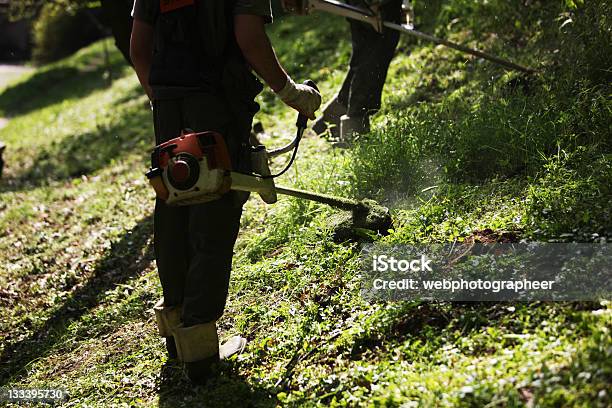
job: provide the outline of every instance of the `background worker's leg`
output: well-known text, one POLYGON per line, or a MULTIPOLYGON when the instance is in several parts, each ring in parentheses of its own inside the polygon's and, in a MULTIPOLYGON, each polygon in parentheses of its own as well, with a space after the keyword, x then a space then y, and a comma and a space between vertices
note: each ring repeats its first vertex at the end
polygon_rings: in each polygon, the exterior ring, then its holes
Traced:
MULTIPOLYGON (((341 142, 337 145, 349 146, 351 141, 356 135, 369 132, 370 126, 369 117, 380 109, 382 92, 386 79, 388 68, 392 59, 399 40, 399 32, 393 30, 385 29, 382 34, 377 32, 367 24, 349 20, 352 43, 352 52, 349 71, 345 79, 337 99, 340 104, 346 107, 346 113, 338 120, 340 130, 339 134, 341 142)), ((381 11, 384 21, 400 22, 402 18, 401 0, 392 0, 384 5, 381 11)), ((359 0, 348 0, 349 4, 364 6, 359 0)))
MULTIPOLYGON (((360 116, 371 115, 380 109, 381 95, 386 79, 388 69, 398 43, 400 34, 394 30, 385 29, 382 34, 377 33, 373 28, 363 23, 350 21, 353 50, 351 61, 351 68, 342 90, 345 95, 348 91, 346 104, 349 116, 360 116)), ((402 19, 401 0, 394 0, 385 4, 382 11, 383 18, 388 21, 398 22, 402 19)))
POLYGON ((234 245, 238 234, 242 209, 241 203, 237 203, 232 191, 220 199, 206 203, 190 206, 189 228, 190 240, 190 257, 191 261, 185 283, 185 288, 183 304, 183 324, 187 327, 198 324, 213 322, 221 317, 225 306, 229 283, 234 245))
POLYGON ((338 94, 337 99, 339 103, 346 107, 348 104, 351 86, 355 71, 357 62, 359 58, 355 53, 354 47, 353 49, 349 63, 349 69, 338 94))

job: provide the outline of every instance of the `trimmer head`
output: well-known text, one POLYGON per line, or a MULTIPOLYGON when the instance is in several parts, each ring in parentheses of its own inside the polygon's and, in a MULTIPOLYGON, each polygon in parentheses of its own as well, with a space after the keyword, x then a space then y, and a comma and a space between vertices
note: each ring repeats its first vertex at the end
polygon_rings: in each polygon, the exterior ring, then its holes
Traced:
POLYGON ((389 209, 372 200, 365 199, 357 203, 352 211, 346 211, 332 218, 331 223, 334 241, 338 243, 348 241, 371 240, 372 234, 383 235, 388 235, 388 231, 393 227, 393 223, 389 209))
POLYGON ((375 201, 370 199, 363 199, 353 211, 353 227, 367 229, 378 232, 382 235, 387 235, 389 229, 393 227, 390 211, 388 208, 381 205, 375 201))

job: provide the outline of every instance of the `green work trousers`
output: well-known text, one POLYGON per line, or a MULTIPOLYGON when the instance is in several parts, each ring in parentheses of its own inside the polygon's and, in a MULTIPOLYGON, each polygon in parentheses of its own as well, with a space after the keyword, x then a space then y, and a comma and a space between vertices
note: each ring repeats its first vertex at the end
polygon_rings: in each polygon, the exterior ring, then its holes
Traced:
MULTIPOLYGON (((185 327, 218 320, 223 313, 228 291, 234 244, 238 234, 242 209, 246 196, 238 192, 231 191, 218 200, 189 206, 168 206, 161 199, 156 202, 154 218, 154 248, 158 271, 163 291, 165 306, 182 305, 182 320, 185 327)), ((197 132, 212 130, 217 131, 224 135, 234 162, 240 143, 240 131, 250 128, 250 123, 236 126, 236 118, 231 113, 222 97, 204 93, 197 93, 182 98, 157 100, 153 102, 155 135, 157 144, 179 136, 183 129, 190 129, 197 132)))

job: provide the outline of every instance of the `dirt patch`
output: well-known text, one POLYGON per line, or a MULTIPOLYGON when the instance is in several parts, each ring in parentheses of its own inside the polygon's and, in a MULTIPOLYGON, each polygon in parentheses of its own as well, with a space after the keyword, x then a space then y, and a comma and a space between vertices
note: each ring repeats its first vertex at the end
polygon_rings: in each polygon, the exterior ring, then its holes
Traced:
POLYGON ((464 242, 469 244, 472 243, 515 243, 519 242, 520 238, 518 232, 514 231, 495 231, 488 229, 474 231, 471 236, 467 237, 464 242))
POLYGON ((151 328, 147 327, 145 323, 139 321, 137 322, 130 322, 117 328, 116 332, 108 333, 100 338, 91 340, 81 345, 74 349, 69 349, 50 358, 47 363, 47 367, 53 367, 53 376, 73 375, 86 369, 106 363, 115 356, 120 355, 125 355, 131 352, 138 350, 141 345, 143 339, 151 328))

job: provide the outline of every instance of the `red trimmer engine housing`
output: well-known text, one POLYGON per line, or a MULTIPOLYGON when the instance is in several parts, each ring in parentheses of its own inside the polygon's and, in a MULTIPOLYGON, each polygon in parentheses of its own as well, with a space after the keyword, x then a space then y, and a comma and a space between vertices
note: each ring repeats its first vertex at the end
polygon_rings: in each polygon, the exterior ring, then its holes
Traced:
POLYGON ((187 205, 211 201, 219 198, 231 188, 231 160, 223 136, 217 132, 211 131, 198 133, 187 133, 156 146, 151 155, 151 169, 145 174, 156 192, 157 197, 165 201, 169 205, 187 205))

